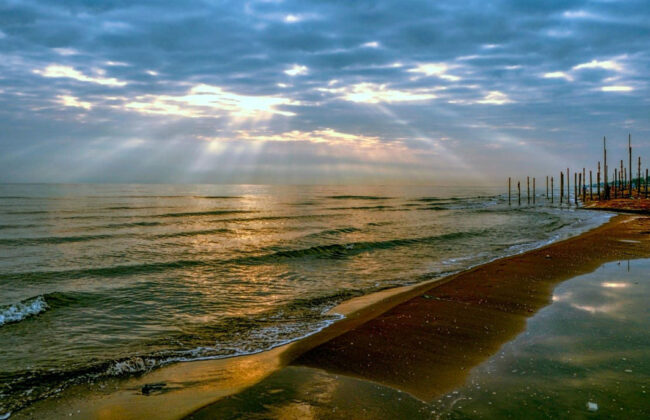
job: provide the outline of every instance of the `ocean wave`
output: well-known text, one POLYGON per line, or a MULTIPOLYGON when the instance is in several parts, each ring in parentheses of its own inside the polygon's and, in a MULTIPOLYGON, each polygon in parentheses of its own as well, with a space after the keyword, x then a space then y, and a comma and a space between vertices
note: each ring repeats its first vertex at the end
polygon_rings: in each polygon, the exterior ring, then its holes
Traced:
POLYGON ((160 208, 160 206, 114 206, 110 207, 106 207, 101 209, 102 210, 132 210, 149 209, 160 208))
POLYGON ((379 205, 375 206, 362 206, 340 207, 336 207, 328 208, 328 210, 378 210, 394 208, 393 206, 383 205, 379 205))
POLYGON ((155 226, 166 225, 162 222, 148 222, 142 221, 144 222, 136 222, 116 223, 101 225, 93 226, 92 228, 119 228, 138 227, 155 226))
POLYGON ((106 234, 102 235, 92 235, 70 236, 37 237, 35 238, 0 238, 0 245, 11 246, 29 246, 45 244, 58 244, 74 242, 81 242, 95 240, 105 239, 117 236, 119 235, 111 235, 106 234))
POLYGON ((203 199, 241 199, 245 197, 241 196, 195 196, 192 198, 203 199))
POLYGON ((383 200, 392 199, 392 197, 376 196, 354 195, 335 195, 325 197, 329 199, 344 200, 348 199, 353 200, 351 199, 358 200, 383 200))
POLYGON ((203 266, 210 266, 211 262, 196 260, 175 260, 173 261, 152 263, 119 265, 103 267, 75 269, 68 270, 34 271, 11 273, 0 273, 0 281, 5 280, 23 280, 36 281, 67 280, 88 277, 117 277, 127 275, 155 273, 169 270, 203 266))
POLYGON ((257 211, 249 210, 209 210, 211 211, 188 212, 169 213, 153 215, 148 215, 148 217, 182 217, 205 216, 217 215, 238 214, 242 214, 257 213, 257 211))
POLYGON ((19 322, 25 319, 39 314, 46 311, 49 307, 43 295, 27 299, 20 302, 4 306, 0 306, 0 327, 6 324, 19 322))
POLYGON ((408 238, 400 238, 381 241, 349 242, 351 243, 323 245, 291 250, 281 250, 271 253, 258 256, 248 257, 239 259, 241 263, 267 261, 273 261, 281 259, 287 259, 307 257, 334 258, 339 258, 369 251, 389 249, 397 247, 407 246, 421 244, 431 244, 439 242, 483 235, 491 229, 479 229, 472 231, 464 231, 432 236, 408 238))
POLYGON ((18 229, 33 228, 37 228, 43 226, 45 226, 41 224, 9 224, 5 225, 0 225, 0 230, 11 229, 18 229))
POLYGON ((232 230, 225 228, 184 231, 159 234, 120 233, 114 234, 81 235, 77 236, 60 236, 46 237, 24 238, 0 238, 0 245, 9 246, 32 246, 54 244, 59 244, 100 240, 122 238, 135 238, 147 240, 151 240, 181 237, 188 237, 211 234, 232 232, 232 230))
POLYGON ((344 228, 327 229, 322 231, 309 234, 304 236, 307 238, 316 238, 324 236, 334 236, 342 234, 349 233, 360 232, 361 229, 353 227, 342 227, 344 228))
POLYGON ((483 235, 490 231, 490 229, 480 229, 472 231, 464 231, 432 236, 409 238, 402 238, 380 241, 355 242, 314 246, 305 248, 284 250, 275 248, 267 248, 268 253, 257 255, 215 260, 178 260, 152 263, 120 265, 80 269, 48 271, 35 271, 12 273, 0 273, 0 280, 16 280, 21 279, 33 281, 49 281, 63 279, 67 280, 88 277, 117 277, 129 275, 146 274, 196 267, 213 267, 217 265, 222 266, 226 264, 240 265, 261 264, 275 262, 281 260, 310 257, 315 258, 342 258, 366 252, 420 244, 428 244, 483 235))
POLYGON ((418 207, 417 210, 426 211, 442 211, 449 210, 449 208, 448 207, 440 206, 426 206, 424 207, 418 207))

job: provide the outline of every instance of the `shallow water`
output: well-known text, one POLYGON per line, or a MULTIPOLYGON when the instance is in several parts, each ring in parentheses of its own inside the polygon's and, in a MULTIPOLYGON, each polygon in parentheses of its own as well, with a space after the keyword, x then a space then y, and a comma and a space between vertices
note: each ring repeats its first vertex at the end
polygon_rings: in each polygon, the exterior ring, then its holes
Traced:
POLYGON ((592 418, 611 418, 644 419, 650 418, 649 392, 650 388, 650 309, 647 304, 650 297, 650 259, 608 263, 593 273, 575 278, 557 286, 553 295, 553 304, 542 310, 529 320, 526 332, 503 347, 500 353, 472 372, 468 386, 455 394, 457 407, 451 409, 446 405, 448 418, 592 418))
POLYGON ((227 398, 190 416, 195 419, 264 418, 384 419, 404 418, 415 419, 550 419, 579 419, 602 418, 649 419, 650 415, 648 396, 650 389, 650 311, 647 304, 650 294, 650 259, 608 263, 592 273, 559 284, 554 291, 552 303, 528 320, 526 331, 507 344, 492 358, 472 370, 465 386, 429 403, 418 400, 403 392, 371 382, 327 373, 318 369, 299 367, 287 367, 238 395, 227 398))
POLYGON ((402 187, 92 185, 0 185, 0 413, 16 410, 34 400, 56 393, 62 386, 107 376, 139 373, 173 361, 232 356, 261 351, 317 331, 337 319, 323 313, 344 299, 384 288, 429 280, 505 255, 516 253, 593 228, 609 218, 608 214, 545 206, 540 195, 537 206, 509 207, 501 189, 402 187))

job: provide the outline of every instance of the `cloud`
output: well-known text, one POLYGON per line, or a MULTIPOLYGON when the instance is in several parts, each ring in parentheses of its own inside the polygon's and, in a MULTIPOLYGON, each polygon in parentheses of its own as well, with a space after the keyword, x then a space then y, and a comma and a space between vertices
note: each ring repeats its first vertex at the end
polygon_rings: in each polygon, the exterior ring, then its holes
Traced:
POLYGON ((594 19, 598 18, 598 16, 590 12, 583 10, 568 10, 564 12, 563 11, 562 16, 567 19, 594 19))
POLYGON ((308 71, 308 69, 306 66, 294 64, 291 68, 285 70, 284 73, 292 77, 302 75, 306 75, 308 71))
POLYGON ((76 50, 71 48, 54 48, 53 50, 58 54, 62 56, 71 56, 78 55, 79 51, 76 50))
POLYGON ((515 102, 510 99, 507 95, 501 92, 497 91, 491 91, 481 100, 477 101, 477 103, 482 104, 487 104, 500 105, 507 104, 515 102))
POLYGON ((42 70, 39 69, 33 70, 34 73, 47 78, 67 78, 89 83, 115 87, 119 87, 127 85, 126 81, 115 79, 117 78, 111 78, 103 77, 103 71, 97 70, 98 76, 89 76, 82 73, 72 67, 60 65, 50 65, 42 70))
POLYGON ((608 86, 604 86, 600 89, 604 92, 630 92, 634 90, 634 88, 630 86, 620 85, 612 85, 608 86))
POLYGON ((330 128, 309 131, 294 130, 285 132, 275 133, 261 133, 256 131, 242 130, 237 131, 232 135, 228 137, 201 137, 202 140, 213 141, 225 141, 240 140, 252 142, 307 142, 317 144, 337 145, 336 146, 344 145, 360 147, 374 146, 380 144, 380 139, 376 136, 370 136, 340 132, 330 128))
POLYGON ((622 72, 624 69, 622 65, 618 62, 614 60, 607 60, 603 61, 595 60, 590 60, 592 61, 577 65, 572 68, 574 71, 586 69, 601 69, 619 72, 622 72))
POLYGON ((362 49, 363 48, 378 48, 380 47, 380 43, 376 41, 370 41, 372 42, 368 42, 361 44, 362 49))
POLYGON ((319 91, 330 93, 341 99, 352 102, 359 103, 375 104, 380 103, 413 102, 427 101, 438 97, 433 93, 432 89, 391 89, 385 84, 380 84, 364 82, 352 85, 336 88, 318 88, 319 91))
POLYGON ((447 72, 451 67, 444 63, 423 63, 418 65, 414 68, 408 70, 408 72, 425 74, 423 75, 428 76, 436 76, 442 79, 453 81, 458 81, 462 79, 456 75, 447 74, 447 72))
POLYGON ((299 102, 283 97, 246 95, 230 92, 218 86, 200 84, 192 87, 185 95, 142 95, 132 98, 124 99, 121 104, 114 106, 119 109, 147 114, 177 116, 190 118, 230 116, 238 118, 269 118, 273 115, 291 116, 296 115, 292 112, 283 110, 279 107, 286 105, 298 105, 299 102))
POLYGON ((573 76, 567 73, 560 71, 556 71, 554 72, 548 72, 543 74, 544 79, 545 78, 562 78, 568 81, 572 81, 574 80, 573 76))
POLYGON ((77 98, 73 96, 65 95, 58 95, 56 102, 66 107, 81 108, 88 110, 92 109, 92 104, 89 102, 81 101, 77 98))
MULTIPOLYGON (((449 99, 448 102, 453 104, 466 105, 482 104, 483 105, 503 105, 508 104, 516 102, 507 96, 509 95, 499 91, 490 91, 481 98, 477 99, 449 99)), ((476 124, 471 124, 471 126, 476 126, 476 124)))

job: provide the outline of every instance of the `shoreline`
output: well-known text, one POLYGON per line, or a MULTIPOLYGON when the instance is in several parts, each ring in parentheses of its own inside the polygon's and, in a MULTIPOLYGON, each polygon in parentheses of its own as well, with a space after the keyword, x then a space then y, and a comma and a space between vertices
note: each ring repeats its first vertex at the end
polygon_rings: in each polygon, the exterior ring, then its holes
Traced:
MULTIPOLYGON (((414 285, 388 289, 342 302, 329 312, 341 313, 345 318, 305 338, 256 354, 220 359, 176 363, 135 378, 107 380, 103 388, 77 385, 67 389, 59 396, 40 401, 15 414, 15 418, 37 417, 43 413, 100 418, 139 418, 156 413, 157 418, 180 418, 196 412, 227 396, 235 394, 259 382, 271 374, 291 364, 315 367, 387 384, 399 389, 403 388, 419 398, 426 396, 419 391, 420 386, 397 375, 390 379, 378 377, 372 369, 356 372, 349 368, 360 363, 358 351, 340 345, 354 335, 368 338, 367 329, 385 321, 400 308, 413 312, 412 301, 442 302, 436 299, 421 299, 424 294, 447 285, 453 289, 458 286, 458 279, 466 278, 489 268, 506 265, 514 259, 527 258, 576 241, 590 241, 592 236, 607 232, 620 235, 623 230, 615 228, 644 219, 643 229, 649 229, 648 219, 637 216, 617 216, 606 223, 581 235, 556 242, 533 250, 488 262, 446 277, 414 285), (152 383, 165 383, 164 387, 145 396, 141 391, 142 387, 152 383), (323 358, 321 353, 336 350, 331 357, 323 358)), ((533 312, 548 303, 551 294, 546 293, 546 299, 536 299, 533 312)), ((393 371, 405 371, 399 361, 391 360, 393 371)), ((516 296, 522 302, 519 306, 526 307, 526 296, 516 296)), ((395 350, 385 346, 380 353, 389 354, 395 350)), ((618 242, 629 252, 630 242, 618 242)), ((482 352, 491 354, 495 351, 491 348, 482 348, 482 352)), ((498 345, 504 344, 503 337, 498 337, 498 345)), ((525 315, 517 325, 525 324, 525 315)), ((447 385, 445 389, 456 384, 457 380, 447 385)), ((587 264, 588 268, 595 269, 594 264, 587 264)), ((643 251, 650 255, 647 245, 643 251)), ((403 329, 413 332, 412 326, 403 329)), ((569 272, 564 278, 573 276, 569 272)), ((357 350, 361 348, 357 341, 357 350)))
POLYGON ((368 380, 402 390, 424 401, 429 401, 463 384, 470 370, 496 353, 501 346, 525 330, 526 319, 550 303, 553 288, 563 281, 593 271, 606 262, 650 256, 650 218, 638 216, 617 216, 609 223, 578 236, 521 254, 498 260, 458 274, 430 289, 427 293, 403 303, 360 327, 303 354, 295 361, 295 365, 323 369, 328 372, 368 380))

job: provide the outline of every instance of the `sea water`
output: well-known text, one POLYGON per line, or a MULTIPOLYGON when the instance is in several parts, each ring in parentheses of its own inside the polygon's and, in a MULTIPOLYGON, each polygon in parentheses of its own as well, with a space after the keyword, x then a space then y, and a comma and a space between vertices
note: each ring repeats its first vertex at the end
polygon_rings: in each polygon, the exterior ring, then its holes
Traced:
POLYGON ((316 332, 338 319, 324 313, 342 300, 379 290, 434 279, 503 256, 521 252, 592 229, 608 220, 610 214, 553 205, 539 195, 534 206, 524 198, 521 206, 510 204, 503 188, 360 186, 153 185, 20 185, 0 185, 0 415, 17 410, 36 400, 49 397, 72 383, 93 382, 105 377, 138 374, 177 361, 227 357, 263 351, 316 332))

